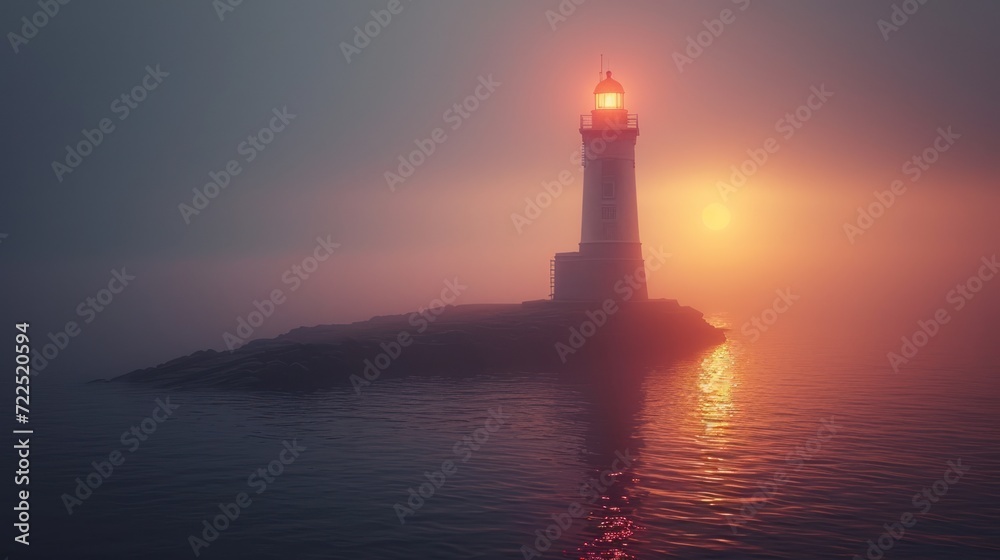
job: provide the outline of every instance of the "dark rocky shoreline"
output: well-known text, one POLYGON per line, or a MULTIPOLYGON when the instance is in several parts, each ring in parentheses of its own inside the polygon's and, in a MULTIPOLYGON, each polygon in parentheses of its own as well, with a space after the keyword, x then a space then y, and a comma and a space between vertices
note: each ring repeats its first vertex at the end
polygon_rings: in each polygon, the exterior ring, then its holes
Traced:
POLYGON ((634 369, 661 366, 725 341, 724 330, 708 325, 701 312, 668 299, 637 302, 619 302, 606 309, 599 303, 526 302, 522 304, 487 304, 447 307, 436 317, 432 313, 384 316, 357 323, 297 328, 276 338, 255 340, 231 352, 206 350, 114 378, 112 382, 142 383, 162 387, 224 387, 281 390, 296 390, 340 386, 362 387, 382 377, 427 374, 442 376, 487 373, 591 372, 613 376, 616 368, 634 369))

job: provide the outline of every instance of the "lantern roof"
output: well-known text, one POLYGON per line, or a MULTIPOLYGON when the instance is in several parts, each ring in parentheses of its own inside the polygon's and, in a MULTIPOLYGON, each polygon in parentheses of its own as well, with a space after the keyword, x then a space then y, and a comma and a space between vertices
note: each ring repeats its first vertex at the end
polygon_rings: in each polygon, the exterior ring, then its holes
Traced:
POLYGON ((625 92, 624 88, 621 83, 613 79, 611 71, 607 71, 606 75, 607 77, 598 84, 594 90, 594 94, 598 94, 615 93, 624 94, 625 92))

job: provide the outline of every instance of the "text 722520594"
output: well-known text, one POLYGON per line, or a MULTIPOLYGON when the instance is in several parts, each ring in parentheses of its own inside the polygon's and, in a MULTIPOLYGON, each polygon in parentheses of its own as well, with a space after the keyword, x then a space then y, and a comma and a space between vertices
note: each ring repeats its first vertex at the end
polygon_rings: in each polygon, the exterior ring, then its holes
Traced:
POLYGON ((15 505, 13 509, 16 517, 14 526, 18 529, 14 541, 29 546, 30 519, 29 510, 29 473, 30 435, 33 431, 25 428, 29 421, 30 387, 30 350, 27 323, 16 324, 15 349, 15 420, 18 424, 13 431, 16 442, 13 447, 17 455, 15 475, 15 505))

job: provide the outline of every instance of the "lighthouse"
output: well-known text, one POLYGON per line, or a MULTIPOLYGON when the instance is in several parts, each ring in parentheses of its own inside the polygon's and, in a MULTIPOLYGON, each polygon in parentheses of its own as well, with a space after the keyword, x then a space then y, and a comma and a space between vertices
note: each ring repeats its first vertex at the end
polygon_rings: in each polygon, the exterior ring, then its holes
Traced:
MULTIPOLYGON (((582 163, 584 171, 581 238, 578 252, 556 254, 551 267, 552 299, 559 301, 600 301, 616 297, 615 287, 627 278, 633 277, 644 267, 639 236, 635 170, 635 147, 639 133, 638 115, 628 113, 625 107, 625 90, 609 70, 594 90, 594 110, 580 118, 580 132, 583 140, 582 163)), ((644 281, 633 293, 631 300, 649 299, 644 281)))

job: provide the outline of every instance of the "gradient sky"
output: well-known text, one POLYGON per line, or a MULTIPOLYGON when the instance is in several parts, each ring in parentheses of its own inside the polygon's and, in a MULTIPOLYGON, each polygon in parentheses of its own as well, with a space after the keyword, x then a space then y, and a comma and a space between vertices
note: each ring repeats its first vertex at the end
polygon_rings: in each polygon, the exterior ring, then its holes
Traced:
MULTIPOLYGON (((827 320, 848 327, 875 315, 888 323, 883 336, 888 342, 940 304, 948 290, 977 271, 979 258, 997 253, 1000 61, 999 5, 993 1, 928 2, 886 41, 877 23, 892 14, 893 1, 817 1, 729 1, 586 1, 553 30, 545 15, 558 1, 403 1, 403 10, 349 63, 341 49, 387 2, 244 2, 220 20, 209 1, 69 3, 15 54, 8 42, 0 58, 6 83, 0 215, 3 320, 29 320, 39 336, 78 318, 75 307, 106 284, 112 268, 126 267, 138 279, 78 336, 50 369, 66 376, 112 376, 206 347, 223 348, 221 335, 275 287, 288 267, 312 253, 316 236, 329 236, 342 247, 256 333, 272 337, 296 326, 362 320, 376 314, 405 312, 428 303, 455 276, 470 287, 460 302, 511 302, 547 297, 549 260, 555 252, 576 250, 583 173, 569 158, 580 145, 578 115, 590 111, 601 53, 627 90, 626 107, 640 116, 637 168, 642 241, 674 255, 651 281, 650 296, 674 298, 708 312, 726 311, 738 325, 770 304, 775 289, 790 287, 802 296, 800 319, 827 320), (284 106, 297 117, 202 213, 186 225, 177 207, 237 155, 238 145, 284 106), (933 143, 939 126, 963 135, 863 236, 850 243, 842 227, 899 177, 904 163, 933 143), (721 199, 716 185, 769 137, 779 138, 781 149, 728 201, 732 224, 717 233, 704 227, 702 208, 721 199), (449 137, 407 182, 391 193, 383 174, 439 126, 449 137), (117 128, 71 173, 58 182, 50 165, 107 116, 117 128), (519 234, 510 217, 566 170, 574 177, 561 196, 519 234), (110 110, 112 101, 139 83, 150 64, 170 74, 124 121, 110 110), (774 124, 824 85, 835 94, 792 138, 782 139, 774 124), (673 57, 726 8, 737 18, 681 73, 673 57), (502 85, 455 131, 442 114, 490 75, 502 85)), ((20 32, 22 18, 38 10, 35 2, 17 0, 0 6, 4 32, 20 32)), ((995 318, 1000 307, 992 294, 978 312, 995 318)))

